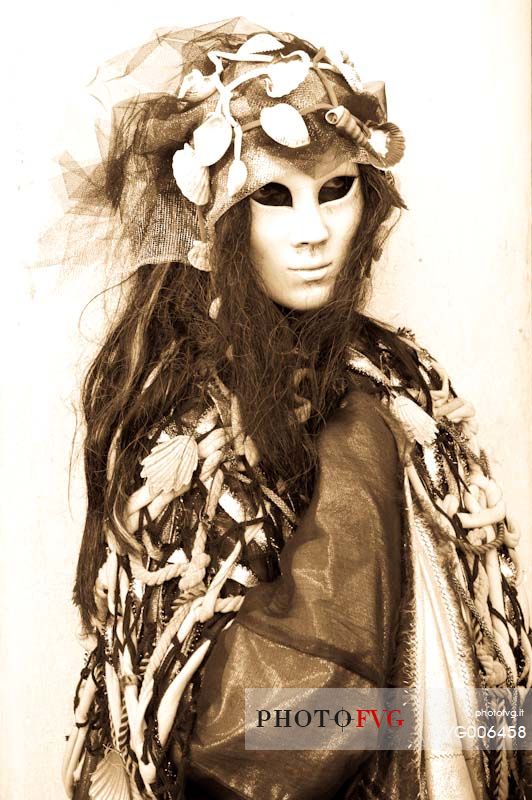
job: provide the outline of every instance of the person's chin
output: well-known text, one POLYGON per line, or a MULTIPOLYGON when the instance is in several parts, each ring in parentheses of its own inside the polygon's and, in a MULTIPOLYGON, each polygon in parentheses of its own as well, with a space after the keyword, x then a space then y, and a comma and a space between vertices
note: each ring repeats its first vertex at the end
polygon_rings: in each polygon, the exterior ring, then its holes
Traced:
POLYGON ((323 285, 319 286, 308 286, 305 290, 298 292, 296 297, 292 298, 291 308, 297 311, 308 311, 317 310, 328 302, 331 292, 330 286, 323 285))

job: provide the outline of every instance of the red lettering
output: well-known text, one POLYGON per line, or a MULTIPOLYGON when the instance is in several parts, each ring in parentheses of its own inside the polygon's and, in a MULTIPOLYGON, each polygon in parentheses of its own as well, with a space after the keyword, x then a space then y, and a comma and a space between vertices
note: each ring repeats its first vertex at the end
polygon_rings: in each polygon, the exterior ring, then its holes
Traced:
POLYGON ((371 711, 368 709, 357 709, 357 723, 356 727, 359 728, 365 727, 364 726, 367 718, 367 714, 371 711))
POLYGON ((372 709, 371 712, 373 718, 375 722, 377 728, 380 729, 383 720, 386 715, 386 710, 383 710, 382 713, 379 718, 376 709, 372 709))

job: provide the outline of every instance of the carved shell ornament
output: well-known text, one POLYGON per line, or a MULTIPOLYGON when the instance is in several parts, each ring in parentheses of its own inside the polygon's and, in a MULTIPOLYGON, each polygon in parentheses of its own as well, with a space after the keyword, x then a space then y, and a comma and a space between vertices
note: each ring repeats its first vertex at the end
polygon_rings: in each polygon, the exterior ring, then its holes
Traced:
POLYGON ((311 60, 308 54, 303 51, 299 51, 286 57, 280 56, 285 60, 269 65, 266 70, 267 75, 266 82, 266 91, 269 96, 273 98, 283 97, 291 92, 299 86, 305 79, 309 72, 311 64, 311 60))
POLYGON ((150 495, 154 497, 161 493, 172 492, 179 496, 189 489, 193 474, 198 464, 198 445, 193 437, 185 435, 180 435, 157 444, 141 462, 142 466, 141 477, 145 478, 150 495))
POLYGON ((238 160, 234 159, 230 167, 228 174, 227 187, 228 193, 230 197, 235 196, 244 186, 247 180, 248 172, 246 165, 242 160, 238 160))
POLYGON ((403 395, 392 395, 389 406, 390 411, 401 423, 409 439, 415 441, 424 446, 432 445, 436 439, 438 432, 438 428, 437 424, 429 414, 410 398, 403 395))
POLYGON ((198 206, 203 206, 209 201, 210 193, 209 173, 205 166, 200 163, 193 148, 189 144, 185 144, 183 149, 176 151, 173 157, 172 165, 174 177, 177 185, 186 198, 198 206))
POLYGON ((119 752, 113 749, 109 749, 98 765, 91 778, 89 793, 90 800, 131 800, 130 782, 125 764, 119 752))
POLYGON ((370 124, 366 125, 352 114, 343 106, 338 106, 326 112, 325 119, 331 124, 343 135, 365 149, 372 164, 379 168, 390 168, 399 162, 404 154, 405 146, 405 141, 402 133, 398 127, 392 123, 370 124))
POLYGON ((206 120, 195 130, 193 136, 194 148, 197 160, 200 165, 204 167, 210 166, 218 162, 222 157, 230 146, 233 134, 231 125, 221 113, 215 113, 208 116, 206 120))
POLYGON ((260 116, 261 126, 271 139, 281 144, 291 148, 298 148, 308 144, 310 140, 307 128, 303 118, 299 111, 289 104, 285 103, 280 103, 273 106, 262 109, 260 116))
POLYGON ((209 272, 211 269, 210 253, 211 249, 210 245, 206 242, 198 240, 194 240, 193 244, 187 255, 189 261, 192 266, 201 271, 209 272))
POLYGON ((350 139, 362 149, 370 163, 380 169, 388 169, 398 163, 405 151, 404 139, 399 128, 391 123, 359 120, 338 102, 331 84, 326 77, 327 70, 341 75, 352 92, 371 94, 383 100, 370 84, 363 85, 353 64, 345 52, 334 49, 320 49, 314 58, 301 49, 283 54, 286 45, 270 33, 259 33, 249 38, 234 52, 211 50, 207 55, 215 70, 210 74, 203 74, 197 67, 185 75, 177 93, 177 99, 192 107, 217 94, 214 110, 210 100, 209 111, 183 147, 175 153, 172 164, 175 181, 182 194, 197 207, 200 240, 195 241, 189 253, 189 263, 201 270, 210 270, 209 254, 201 208, 212 201, 209 168, 218 163, 232 150, 226 185, 221 188, 231 200, 245 189, 250 166, 242 156, 242 139, 246 130, 260 126, 272 141, 292 149, 304 148, 311 142, 304 114, 323 109, 326 121, 337 128, 339 134, 350 139), (242 126, 232 114, 231 101, 241 86, 250 82, 257 82, 256 100, 262 93, 281 102, 261 108, 258 119, 242 126), (312 69, 319 74, 330 101, 306 108, 301 112, 285 98, 297 89, 307 78, 312 69), (250 67, 225 84, 222 79, 227 62, 248 63, 250 67))
POLYGON ((243 43, 237 51, 237 55, 243 56, 253 54, 271 53, 283 49, 284 45, 272 35, 267 33, 260 33, 251 37, 243 43))
POLYGON ((213 94, 216 90, 216 84, 213 76, 204 76, 199 69, 194 69, 186 75, 181 84, 177 97, 193 104, 200 102, 213 94))

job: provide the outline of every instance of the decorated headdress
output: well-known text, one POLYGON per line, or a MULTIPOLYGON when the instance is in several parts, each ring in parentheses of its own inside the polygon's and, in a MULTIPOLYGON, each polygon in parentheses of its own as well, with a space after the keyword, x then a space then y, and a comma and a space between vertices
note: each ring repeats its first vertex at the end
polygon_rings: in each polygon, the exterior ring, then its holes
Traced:
POLYGON ((107 135, 98 130, 103 162, 87 171, 71 160, 65 160, 66 182, 79 224, 71 228, 66 261, 82 261, 97 254, 108 262, 120 263, 123 274, 145 264, 174 261, 209 270, 209 252, 216 222, 229 208, 270 181, 287 163, 311 170, 327 150, 347 160, 387 170, 401 160, 405 142, 398 127, 387 121, 383 83, 363 84, 346 53, 316 47, 288 33, 272 33, 240 17, 221 23, 182 31, 168 30, 135 52, 119 57, 100 70, 93 88, 113 105, 111 130, 107 135))

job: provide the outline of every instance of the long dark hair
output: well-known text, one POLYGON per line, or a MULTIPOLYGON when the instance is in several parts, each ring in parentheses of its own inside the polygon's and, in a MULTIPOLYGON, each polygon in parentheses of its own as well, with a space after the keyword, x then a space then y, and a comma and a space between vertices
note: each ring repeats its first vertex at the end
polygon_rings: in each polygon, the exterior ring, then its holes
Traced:
POLYGON ((96 577, 105 555, 105 525, 109 527, 122 551, 131 552, 141 546, 125 529, 124 515, 127 498, 139 484, 139 459, 145 451, 147 434, 161 421, 190 404, 202 404, 213 376, 219 376, 240 399, 245 431, 253 437, 263 457, 261 466, 304 504, 311 491, 317 465, 316 436, 349 387, 349 376, 345 366, 345 350, 368 325, 362 311, 368 292, 371 267, 382 245, 383 227, 394 209, 405 207, 391 179, 374 168, 360 164, 360 178, 364 199, 362 217, 347 260, 327 304, 318 310, 298 313, 282 308, 269 299, 249 258, 250 211, 247 200, 234 205, 217 224, 213 276, 184 264, 170 263, 142 266, 130 277, 126 304, 88 372, 83 386, 82 401, 86 430, 84 453, 88 507, 73 596, 88 630, 95 607, 93 592, 96 577), (311 417, 301 425, 296 414, 301 395, 310 401, 311 417), (208 315, 212 303, 219 296, 221 305, 215 320, 208 315), (297 386, 293 376, 304 376, 297 386))

